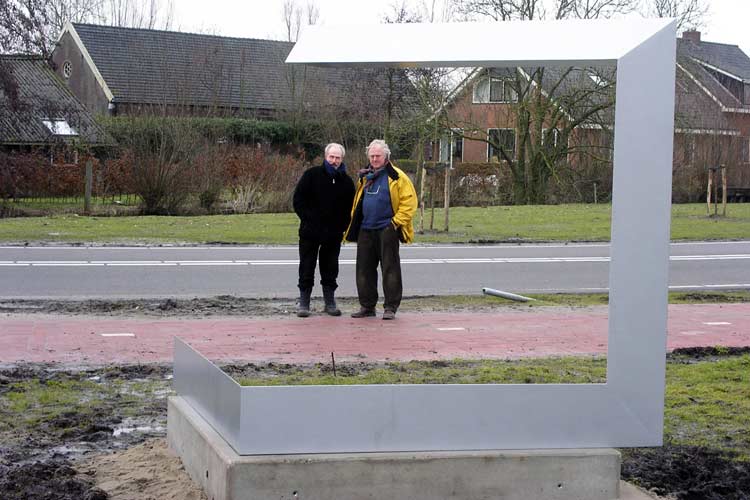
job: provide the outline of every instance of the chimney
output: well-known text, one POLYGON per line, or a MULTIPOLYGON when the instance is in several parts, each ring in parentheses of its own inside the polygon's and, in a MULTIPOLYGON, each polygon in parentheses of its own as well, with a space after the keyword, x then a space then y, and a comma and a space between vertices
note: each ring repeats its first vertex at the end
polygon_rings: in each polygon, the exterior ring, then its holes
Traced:
POLYGON ((695 43, 700 43, 701 41, 701 32, 693 29, 691 29, 683 32, 682 37, 683 40, 687 40, 691 41, 695 43))

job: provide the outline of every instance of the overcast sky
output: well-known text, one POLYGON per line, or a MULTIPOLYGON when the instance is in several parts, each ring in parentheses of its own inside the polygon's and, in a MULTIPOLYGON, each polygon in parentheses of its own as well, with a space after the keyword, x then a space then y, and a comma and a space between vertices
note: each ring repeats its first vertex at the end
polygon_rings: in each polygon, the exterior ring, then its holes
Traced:
MULTIPOLYGON (((284 0, 174 0, 176 27, 183 31, 211 33, 220 35, 253 38, 286 39, 285 29, 282 17, 284 0)), ((705 26, 701 31, 703 40, 738 45, 750 56, 750 0, 709 0, 711 12, 705 26)), ((384 14, 391 12, 395 0, 314 0, 320 12, 320 23, 328 25, 347 24, 368 24, 380 22, 384 14)), ((304 6, 307 0, 297 0, 298 4, 304 6)), ((436 0, 438 4, 446 0, 436 0)))

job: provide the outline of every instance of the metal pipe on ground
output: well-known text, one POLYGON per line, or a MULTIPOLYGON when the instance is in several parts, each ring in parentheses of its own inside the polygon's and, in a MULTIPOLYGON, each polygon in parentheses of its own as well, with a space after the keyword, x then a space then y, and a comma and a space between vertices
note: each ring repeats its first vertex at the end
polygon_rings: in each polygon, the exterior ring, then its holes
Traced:
POLYGON ((490 288, 484 287, 482 290, 483 294, 499 297, 521 302, 535 301, 536 299, 524 296, 490 288))

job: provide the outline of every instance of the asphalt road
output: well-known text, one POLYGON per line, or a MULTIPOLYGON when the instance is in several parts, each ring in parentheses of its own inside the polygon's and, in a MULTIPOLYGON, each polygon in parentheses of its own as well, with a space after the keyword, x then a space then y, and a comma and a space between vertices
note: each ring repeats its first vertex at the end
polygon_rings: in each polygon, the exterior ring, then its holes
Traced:
MULTIPOLYGON (((293 246, 147 247, 0 247, 0 299, 19 298, 106 298, 207 297, 226 294, 247 297, 294 297, 297 293, 297 248, 293 246)), ((506 245, 484 246, 454 245, 415 245, 402 247, 401 255, 406 295, 476 294, 486 287, 521 293, 606 291, 608 282, 609 244, 550 244, 546 245, 506 245)), ((674 290, 705 289, 750 289, 750 241, 675 243, 671 245, 670 272, 670 288, 674 290)), ((342 248, 339 295, 355 296, 354 273, 355 246, 347 245, 342 248)), ((321 294, 318 286, 313 294, 321 294)))

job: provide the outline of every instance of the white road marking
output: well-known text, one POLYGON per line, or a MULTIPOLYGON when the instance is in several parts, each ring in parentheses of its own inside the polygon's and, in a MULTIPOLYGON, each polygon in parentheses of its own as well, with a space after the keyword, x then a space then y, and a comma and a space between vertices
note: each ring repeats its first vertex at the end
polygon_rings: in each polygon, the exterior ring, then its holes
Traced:
POLYGON ((750 283, 735 283, 733 284, 711 284, 689 285, 677 285, 669 286, 669 290, 675 290, 688 289, 692 290, 705 288, 706 289, 731 289, 746 288, 750 287, 750 283))
MULTIPOLYGON (((274 266, 299 265, 299 259, 264 259, 262 260, 86 260, 74 261, 30 260, 0 261, 0 267, 46 267, 137 266, 147 267, 153 266, 274 266)), ((609 257, 540 257, 456 258, 401 258, 401 264, 525 264, 558 263, 564 262, 575 263, 610 262, 609 257)), ((750 260, 750 254, 735 254, 731 255, 705 255, 671 256, 669 261, 745 260, 750 260)), ((339 264, 352 265, 356 264, 356 259, 341 259, 339 264)))
POLYGON ((135 337, 135 333, 101 333, 100 335, 103 337, 135 337))
POLYGON ((731 323, 729 322, 703 322, 704 325, 713 326, 727 325, 731 325, 731 323))
MULTIPOLYGON (((256 250, 266 250, 271 249, 294 250, 298 248, 296 244, 284 245, 194 245, 187 246, 172 245, 157 245, 111 246, 107 245, 95 246, 90 245, 84 246, 55 245, 39 246, 7 245, 0 245, 0 249, 11 249, 58 250, 71 248, 90 251, 127 250, 187 250, 204 250, 209 249, 213 251, 256 250)), ((574 243, 526 244, 522 242, 508 242, 488 245, 481 244, 453 245, 421 243, 410 245, 409 249, 419 250, 442 249, 467 249, 510 248, 582 248, 610 247, 609 242, 589 243, 574 243)), ((739 240, 737 241, 689 241, 671 242, 670 246, 702 246, 725 245, 745 245, 750 244, 750 240, 739 240)), ((344 245, 341 250, 354 250, 356 245, 344 245)))
POLYGON ((467 329, 463 327, 462 327, 441 327, 436 329, 439 331, 463 331, 467 329))

